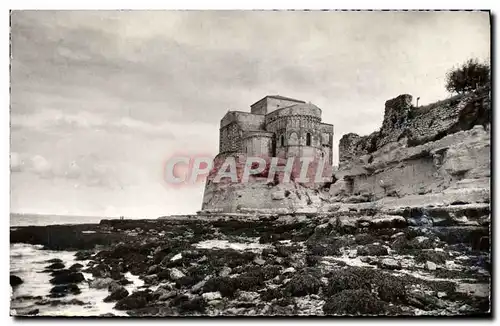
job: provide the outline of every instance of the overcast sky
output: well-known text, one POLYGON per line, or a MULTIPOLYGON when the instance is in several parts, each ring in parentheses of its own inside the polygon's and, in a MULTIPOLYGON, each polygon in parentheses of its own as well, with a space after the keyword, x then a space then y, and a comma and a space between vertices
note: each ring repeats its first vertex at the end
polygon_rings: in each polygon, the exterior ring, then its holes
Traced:
POLYGON ((15 11, 11 17, 11 212, 113 216, 141 216, 152 217, 177 213, 193 213, 201 207, 203 185, 173 189, 164 183, 162 175, 163 162, 175 153, 216 155, 218 151, 218 124, 228 109, 249 111, 249 105, 268 94, 287 96, 313 102, 323 110, 323 121, 335 125, 334 158, 336 162, 338 141, 344 133, 368 134, 378 129, 382 121, 385 101, 405 92, 420 97, 422 104, 445 98, 444 77, 447 70, 471 57, 489 61, 490 30, 488 13, 472 12, 325 12, 259 11, 237 12, 139 11, 15 11))

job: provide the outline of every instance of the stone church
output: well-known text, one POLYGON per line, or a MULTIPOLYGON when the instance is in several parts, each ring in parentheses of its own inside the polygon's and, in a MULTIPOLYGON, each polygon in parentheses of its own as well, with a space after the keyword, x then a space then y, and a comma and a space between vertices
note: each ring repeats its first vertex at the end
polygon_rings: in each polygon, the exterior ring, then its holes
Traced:
POLYGON ((219 154, 224 156, 241 153, 249 156, 272 157, 286 158, 291 157, 312 157, 325 159, 328 165, 332 165, 333 125, 321 122, 321 109, 314 105, 303 101, 277 95, 268 95, 250 106, 250 112, 234 111, 228 111, 221 121, 220 126, 220 133, 219 154))
MULTIPOLYGON (((312 157, 318 160, 323 160, 326 166, 332 166, 333 125, 321 122, 321 109, 310 103, 277 95, 269 95, 251 105, 251 112, 230 111, 222 118, 220 126, 220 136, 219 153, 214 160, 215 167, 227 157, 243 158, 248 157, 257 157, 266 158, 275 157, 286 159, 293 157, 312 157)), ((315 200, 320 201, 318 192, 313 189, 304 187, 293 182, 280 183, 270 187, 266 176, 253 176, 252 183, 228 182, 213 182, 214 175, 212 171, 207 177, 202 206, 202 212, 240 212, 260 210, 280 210, 289 211, 299 207, 306 207, 315 200)), ((323 185, 312 185, 317 188, 323 185)))

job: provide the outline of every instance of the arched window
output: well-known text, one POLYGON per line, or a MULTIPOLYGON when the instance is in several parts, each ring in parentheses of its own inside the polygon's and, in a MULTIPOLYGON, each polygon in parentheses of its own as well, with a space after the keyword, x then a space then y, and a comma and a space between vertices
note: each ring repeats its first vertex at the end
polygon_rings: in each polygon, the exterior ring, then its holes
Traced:
POLYGON ((311 146, 311 135, 312 134, 308 133, 306 135, 306 146, 311 146))
POLYGON ((283 147, 284 147, 284 135, 281 135, 280 138, 280 146, 283 147))

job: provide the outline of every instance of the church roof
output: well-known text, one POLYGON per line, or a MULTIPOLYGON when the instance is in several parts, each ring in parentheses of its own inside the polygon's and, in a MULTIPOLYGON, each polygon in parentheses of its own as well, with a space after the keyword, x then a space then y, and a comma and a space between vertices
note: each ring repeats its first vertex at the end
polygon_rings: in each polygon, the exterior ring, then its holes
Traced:
POLYGON ((291 98, 278 95, 270 95, 266 96, 266 97, 278 99, 287 100, 296 102, 301 103, 305 103, 305 101, 295 99, 291 98))
POLYGON ((251 107, 267 98, 271 98, 283 100, 293 101, 299 103, 307 103, 304 101, 300 100, 287 97, 286 97, 279 95, 268 95, 263 98, 252 104, 251 107))

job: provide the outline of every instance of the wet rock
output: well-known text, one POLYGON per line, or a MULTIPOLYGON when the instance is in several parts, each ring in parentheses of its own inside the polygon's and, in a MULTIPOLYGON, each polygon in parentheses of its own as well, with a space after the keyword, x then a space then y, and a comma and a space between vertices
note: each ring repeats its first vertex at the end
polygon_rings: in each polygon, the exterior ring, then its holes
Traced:
POLYGON ((445 263, 448 258, 448 254, 442 251, 428 250, 423 250, 416 255, 415 259, 416 261, 421 263, 425 263, 428 261, 438 264, 445 264, 445 263))
POLYGON ((195 285, 199 282, 199 276, 194 277, 192 276, 185 276, 175 281, 177 289, 178 288, 187 287, 191 287, 195 285))
POLYGON ((166 292, 160 295, 158 299, 160 301, 164 301, 174 297, 178 295, 179 294, 175 291, 166 291, 166 292))
POLYGON ((62 285, 57 285, 53 287, 50 291, 50 296, 53 297, 62 297, 67 295, 68 294, 80 294, 81 292, 79 288, 76 284, 64 284, 62 285))
POLYGON ((39 314, 39 309, 37 308, 32 310, 31 310, 26 313, 26 315, 35 315, 39 314))
POLYGON ((202 294, 203 299, 207 301, 216 300, 216 299, 220 299, 222 298, 221 293, 217 291, 218 292, 207 292, 202 294))
POLYGON ((110 277, 111 275, 109 266, 104 264, 98 264, 98 265, 91 267, 89 271, 92 275, 92 276, 97 277, 103 278, 106 277, 110 277))
POLYGON ((254 263, 258 265, 262 265, 261 266, 265 264, 266 262, 266 261, 260 258, 256 258, 255 260, 254 258, 254 263))
POLYGON ((220 292, 222 296, 227 297, 232 297, 236 291, 237 288, 233 279, 228 277, 215 277, 208 280, 203 287, 203 292, 220 292))
POLYGON ((286 292, 293 296, 305 296, 311 294, 317 294, 322 284, 322 282, 316 277, 310 274, 301 274, 293 277, 287 284, 286 288, 286 292))
POLYGON ((329 297, 344 290, 365 289, 371 289, 370 279, 364 275, 360 269, 337 269, 331 272, 332 276, 328 280, 328 285, 325 290, 325 292, 329 297), (358 270, 361 273, 357 273, 358 270))
POLYGON ((50 259, 46 261, 46 262, 50 264, 57 263, 63 263, 63 261, 61 259, 57 258, 52 258, 54 259, 50 259))
MULTIPOLYGON (((206 279, 202 280, 192 286, 190 291, 192 292, 190 293, 198 293, 202 289, 206 282, 206 279)), ((208 277, 206 278, 207 280, 208 278, 208 277)))
POLYGON ((400 264, 397 260, 390 258, 385 258, 380 261, 380 267, 385 269, 394 270, 401 269, 401 265, 400 264))
POLYGON ((357 248, 357 253, 358 255, 367 256, 381 256, 388 255, 388 251, 387 248, 381 245, 370 244, 362 247, 357 248))
POLYGON ((338 293, 327 299, 323 307, 323 312, 327 315, 386 315, 388 312, 388 304, 380 300, 373 294, 370 291, 363 289, 357 290, 345 290, 338 293))
POLYGON ((118 301, 115 306, 115 309, 120 310, 127 310, 144 308, 147 304, 152 298, 152 294, 148 291, 136 291, 130 295, 118 301))
POLYGON ((198 296, 194 297, 195 298, 190 298, 186 296, 179 296, 173 299, 172 298, 171 305, 173 306, 177 306, 180 312, 183 313, 191 313, 196 312, 201 313, 205 311, 206 303, 206 302, 202 297, 198 296))
POLYGON ((404 250, 427 249, 435 248, 438 245, 435 241, 425 236, 418 236, 412 239, 408 239, 405 237, 399 237, 391 244, 391 248, 396 251, 400 252, 404 250))
POLYGON ((80 251, 75 254, 75 260, 79 261, 83 260, 87 260, 91 258, 92 256, 92 252, 88 251, 80 251))
POLYGON ((78 272, 69 272, 67 273, 61 274, 56 276, 50 280, 51 285, 52 284, 61 284, 78 283, 84 281, 85 279, 82 273, 78 272))
POLYGON ((375 215, 375 216, 371 218, 368 220, 370 227, 371 228, 378 229, 401 228, 407 227, 407 223, 406 219, 402 216, 396 215, 375 215))
POLYGON ((128 290, 122 286, 114 289, 113 290, 110 295, 109 295, 102 301, 107 302, 117 301, 122 299, 128 296, 129 294, 128 290))
POLYGON ((433 271, 437 269, 437 265, 433 262, 431 261, 427 261, 425 264, 425 268, 430 271, 433 271))
POLYGON ((238 295, 238 299, 242 301, 253 301, 260 297, 259 293, 255 292, 240 291, 238 295))
POLYGON ((426 227, 434 225, 433 224, 432 219, 426 217, 423 217, 419 218, 409 218, 408 217, 407 222, 409 226, 426 227))
POLYGON ((117 279, 118 284, 122 285, 126 285, 134 283, 133 282, 124 277, 121 277, 118 281, 117 279))
POLYGON ((377 239, 374 235, 366 233, 363 233, 355 235, 355 240, 356 244, 363 245, 371 244, 377 241, 377 239))
POLYGON ((369 264, 377 264, 378 260, 376 258, 368 256, 363 256, 359 258, 361 262, 363 262, 369 264))
POLYGON ((319 256, 307 254, 305 258, 306 265, 309 267, 313 267, 318 265, 321 260, 321 257, 319 256))
POLYGON ((23 280, 19 277, 15 275, 12 275, 11 273, 10 278, 10 285, 14 287, 19 285, 23 283, 23 280))
POLYGON ((104 289, 109 287, 114 281, 112 278, 98 278, 91 281, 90 280, 89 287, 91 288, 100 289, 104 289))
POLYGON ((90 303, 87 302, 84 302, 80 300, 76 299, 66 300, 61 300, 55 299, 57 300, 50 300, 44 299, 42 300, 34 303, 37 305, 48 305, 52 306, 69 305, 77 305, 82 306, 90 303))
POLYGON ((152 275, 147 275, 142 277, 142 278, 145 283, 145 284, 152 285, 157 284, 159 280, 158 277, 158 275, 154 274, 152 275))
POLYGON ((278 288, 272 288, 274 289, 269 289, 261 293, 260 296, 263 301, 273 301, 271 300, 282 298, 284 295, 283 290, 282 290, 278 288))
POLYGON ((402 301, 404 301, 406 293, 406 285, 402 279, 385 272, 375 269, 363 267, 336 268, 329 273, 328 284, 324 290, 326 295, 331 296, 346 290, 364 290, 375 293, 383 300, 395 303, 402 301))
POLYGON ((80 270, 84 267, 83 265, 79 263, 76 263, 72 265, 69 268, 70 271, 76 272, 80 270))
POLYGON ((186 275, 179 270, 180 269, 174 268, 169 271, 169 276, 171 280, 175 280, 174 281, 184 277, 186 275))
POLYGON ((53 263, 45 268, 49 269, 64 269, 65 267, 66 266, 62 263, 58 262, 54 263, 53 263))
POLYGON ((419 292, 414 292, 410 294, 409 294, 407 299, 407 303, 412 306, 423 310, 432 310, 439 307, 439 300, 431 295, 427 295, 423 293, 419 292))
POLYGON ((155 274, 156 274, 161 271, 161 267, 158 265, 153 265, 148 268, 147 273, 148 275, 155 274))
POLYGON ((232 269, 226 266, 225 265, 219 273, 219 276, 226 277, 224 276, 229 276, 231 273, 232 269))

